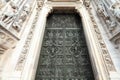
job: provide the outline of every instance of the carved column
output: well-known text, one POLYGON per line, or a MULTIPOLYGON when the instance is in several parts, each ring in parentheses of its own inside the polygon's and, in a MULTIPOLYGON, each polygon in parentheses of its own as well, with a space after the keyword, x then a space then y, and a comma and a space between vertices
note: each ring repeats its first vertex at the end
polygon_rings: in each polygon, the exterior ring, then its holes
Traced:
POLYGON ((24 70, 23 68, 24 71, 22 75, 23 78, 21 79, 24 80, 28 79, 29 76, 30 78, 34 79, 37 67, 37 63, 40 55, 39 54, 40 49, 41 47, 42 41, 44 34, 44 33, 46 22, 47 17, 52 8, 49 6, 49 7, 46 5, 44 5, 42 9, 40 11, 40 15, 38 17, 36 24, 35 32, 33 36, 33 42, 32 40, 31 45, 34 45, 30 47, 28 54, 29 54, 26 59, 26 62, 24 66, 24 70), (31 70, 31 73, 26 74, 26 72, 30 72, 31 70), (32 56, 32 60, 31 58, 32 56))
POLYGON ((76 8, 80 14, 82 18, 84 26, 84 28, 83 26, 86 37, 88 45, 89 51, 90 51, 91 61, 93 65, 97 65, 93 67, 94 72, 95 74, 95 78, 99 80, 110 80, 108 79, 114 80, 111 76, 111 72, 116 72, 115 66, 114 65, 112 61, 109 53, 103 40, 102 36, 98 27, 95 20, 94 21, 94 17, 91 12, 91 8, 89 7, 87 7, 88 11, 88 13, 84 6, 80 7, 76 7, 76 8), (92 47, 92 48, 90 47, 91 45, 92 47))

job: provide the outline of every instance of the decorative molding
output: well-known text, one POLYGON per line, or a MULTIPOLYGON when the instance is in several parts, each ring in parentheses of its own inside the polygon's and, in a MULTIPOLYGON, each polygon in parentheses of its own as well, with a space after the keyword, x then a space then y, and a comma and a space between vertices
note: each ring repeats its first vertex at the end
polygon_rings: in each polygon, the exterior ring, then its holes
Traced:
MULTIPOLYGON (((100 46, 101 52, 102 50, 101 56, 102 54, 103 61, 106 63, 104 63, 106 67, 108 72, 113 71, 116 71, 115 67, 112 61, 109 53, 106 46, 104 41, 101 35, 101 33, 95 20, 93 15, 91 11, 91 8, 87 8, 91 19, 92 23, 94 27, 94 32, 97 34, 95 34, 97 38, 98 42, 100 46)), ((110 73, 108 73, 108 74, 109 74, 110 73)))
POLYGON ((112 44, 113 42, 113 47, 115 43, 115 48, 118 49, 118 47, 116 47, 120 45, 119 43, 117 44, 116 43, 115 41, 117 40, 115 40, 118 36, 119 38, 120 29, 119 25, 120 27, 120 1, 114 1, 114 3, 107 3, 109 1, 104 0, 106 1, 101 0, 96 2, 95 0, 94 0, 92 5, 96 6, 94 8, 98 15, 97 17, 101 22, 102 26, 107 34, 108 37, 111 42, 112 44), (107 5, 109 4, 109 6, 107 5))
MULTIPOLYGON (((35 18, 33 22, 32 26, 28 35, 26 41, 24 45, 21 53, 17 63, 16 68, 17 71, 21 71, 23 69, 26 59, 26 58, 28 54, 27 55, 30 45, 33 35, 35 27, 35 25, 37 21, 39 14, 41 8, 43 4, 42 4, 40 8, 39 2, 41 1, 38 1, 38 8, 37 12, 35 16, 35 18)), ((42 3, 43 3, 43 2, 42 1, 42 3)))

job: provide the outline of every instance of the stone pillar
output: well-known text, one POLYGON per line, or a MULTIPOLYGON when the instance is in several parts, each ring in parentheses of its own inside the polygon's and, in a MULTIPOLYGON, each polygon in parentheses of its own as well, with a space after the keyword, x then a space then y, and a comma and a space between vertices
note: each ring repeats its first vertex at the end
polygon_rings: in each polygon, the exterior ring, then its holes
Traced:
POLYGON ((47 6, 48 5, 44 5, 40 12, 39 13, 38 19, 36 25, 35 31, 33 32, 35 32, 33 36, 33 39, 31 43, 32 47, 31 45, 30 49, 28 53, 29 55, 27 57, 26 61, 25 66, 22 73, 22 80, 34 80, 36 72, 38 61, 40 55, 40 51, 42 43, 42 38, 43 40, 44 33, 46 22, 47 17, 52 8, 47 6))

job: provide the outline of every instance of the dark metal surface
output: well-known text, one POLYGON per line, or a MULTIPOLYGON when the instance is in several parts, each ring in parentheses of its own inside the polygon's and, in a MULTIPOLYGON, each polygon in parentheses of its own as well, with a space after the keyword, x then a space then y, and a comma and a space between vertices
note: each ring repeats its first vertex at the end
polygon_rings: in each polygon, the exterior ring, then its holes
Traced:
POLYGON ((91 64, 89 58, 88 51, 85 40, 84 35, 84 33, 82 27, 82 23, 79 16, 75 14, 64 14, 54 13, 48 17, 46 28, 44 36, 43 43, 40 55, 39 64, 38 62, 38 67, 36 75, 36 79, 34 80, 94 80, 93 73, 91 68, 91 64))

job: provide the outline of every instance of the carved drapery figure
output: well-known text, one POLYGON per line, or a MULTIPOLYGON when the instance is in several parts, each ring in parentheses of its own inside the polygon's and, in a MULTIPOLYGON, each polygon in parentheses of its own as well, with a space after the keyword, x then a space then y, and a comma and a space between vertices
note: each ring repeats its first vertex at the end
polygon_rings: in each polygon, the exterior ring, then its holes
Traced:
POLYGON ((31 7, 27 4, 23 7, 23 11, 19 14, 18 18, 19 17, 18 19, 14 21, 13 25, 12 25, 14 29, 18 32, 19 32, 21 28, 23 23, 26 19, 28 14, 29 14, 30 8, 31 7))
POLYGON ((17 14, 17 8, 16 4, 12 1, 10 1, 5 10, 1 16, 2 17, 1 21, 7 24, 11 23, 15 18, 17 14))
POLYGON ((109 18, 109 16, 107 12, 103 3, 99 2, 100 3, 96 6, 98 6, 97 9, 98 14, 106 20, 110 19, 109 18))
POLYGON ((108 23, 108 28, 110 32, 114 30, 115 28, 116 26, 117 28, 117 23, 115 21, 107 20, 106 21, 107 25, 108 23))
POLYGON ((120 1, 117 1, 113 4, 112 5, 110 8, 117 20, 120 22, 120 1))

